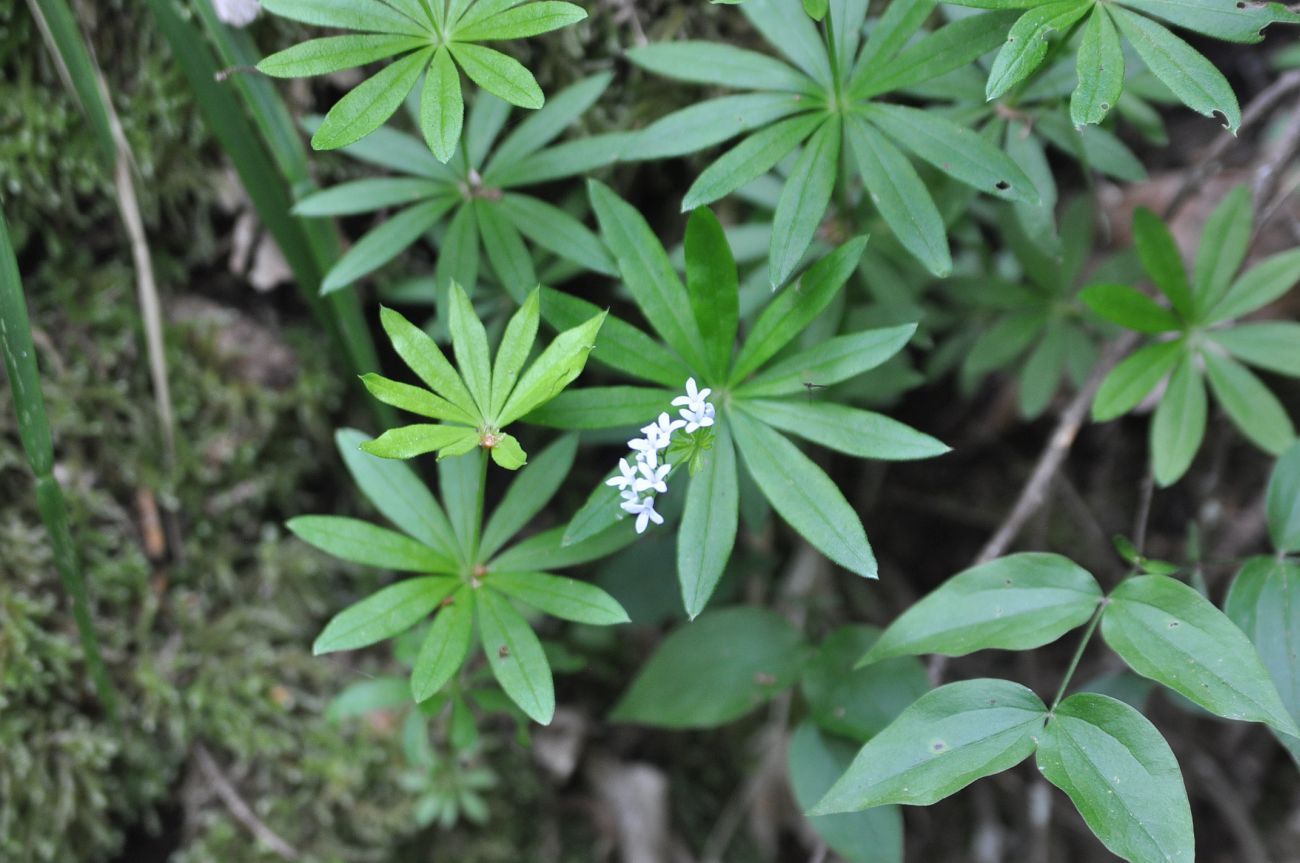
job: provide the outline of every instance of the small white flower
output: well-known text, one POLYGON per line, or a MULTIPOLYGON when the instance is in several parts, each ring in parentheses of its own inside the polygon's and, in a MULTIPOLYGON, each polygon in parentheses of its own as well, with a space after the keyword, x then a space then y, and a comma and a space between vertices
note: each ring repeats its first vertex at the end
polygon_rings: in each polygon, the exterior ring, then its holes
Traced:
POLYGON ((630 514, 635 514, 637 518, 635 526, 638 534, 644 533, 649 521, 657 525, 665 522, 662 516, 654 510, 654 497, 646 497, 638 500, 628 499, 621 504, 621 508, 630 514))
POLYGON ((711 388, 698 389, 695 380, 691 376, 686 383, 686 395, 677 397, 670 403, 674 406, 683 406, 697 413, 702 410, 707 398, 711 393, 711 388))
POLYGON ((689 435, 698 429, 712 426, 715 421, 715 407, 709 403, 704 403, 700 409, 684 408, 679 412, 684 421, 684 429, 689 435))
POLYGON ((656 421, 641 429, 647 440, 654 444, 657 449, 665 449, 671 442, 672 432, 686 424, 680 420, 672 420, 667 413, 663 411, 656 421))
POLYGON ((643 438, 637 438, 628 442, 628 446, 636 453, 636 458, 638 462, 644 462, 654 466, 658 466, 658 448, 653 441, 643 438))
POLYGON ((244 27, 251 23, 257 16, 261 9, 260 0, 213 0, 213 6, 219 19, 225 23, 237 27, 244 27))
POLYGON ((621 476, 612 477, 606 480, 606 484, 617 488, 622 491, 633 485, 637 480, 637 467, 629 464, 626 458, 621 458, 619 465, 621 476))
POLYGON ((641 476, 634 481, 633 487, 636 492, 642 493, 652 489, 659 493, 667 493, 667 488, 665 480, 671 469, 671 465, 665 464, 655 467, 642 462, 637 466, 641 476))

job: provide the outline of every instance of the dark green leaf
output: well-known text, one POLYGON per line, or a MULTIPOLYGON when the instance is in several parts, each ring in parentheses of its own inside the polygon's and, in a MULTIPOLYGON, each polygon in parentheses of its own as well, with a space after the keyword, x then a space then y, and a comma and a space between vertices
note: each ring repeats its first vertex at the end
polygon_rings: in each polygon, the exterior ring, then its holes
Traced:
POLYGON ((1256 648, 1290 716, 1300 723, 1300 656, 1294 647, 1300 638, 1300 563, 1273 558, 1257 557, 1248 561, 1235 578, 1225 603, 1225 612, 1244 632, 1256 648))
POLYGON ((930 458, 948 453, 950 448, 932 437, 879 413, 823 402, 809 402, 803 399, 775 400, 747 398, 734 402, 739 409, 769 425, 826 447, 858 457, 892 461, 930 458))
POLYGON ((1150 436, 1150 453, 1156 482, 1162 487, 1167 487, 1181 478, 1190 465, 1204 437, 1207 409, 1205 388, 1193 356, 1185 355, 1175 369, 1153 418, 1150 436))
POLYGON ((354 68, 397 54, 423 47, 428 44, 427 38, 402 35, 375 34, 357 35, 351 34, 314 39, 304 42, 266 57, 256 65, 257 70, 272 77, 287 78, 316 76, 354 68))
POLYGON ((724 571, 736 539, 739 494, 735 452, 730 436, 725 426, 717 425, 712 448, 704 454, 702 469, 691 477, 677 543, 677 567, 684 605, 688 615, 693 620, 703 611, 724 571))
POLYGON ((663 411, 670 409, 671 400, 678 395, 677 391, 631 386, 613 386, 609 387, 587 387, 563 393, 527 415, 527 421, 534 424, 567 429, 597 429, 640 426, 663 411))
POLYGON ((451 198, 436 198, 406 208, 367 233, 334 264, 321 283, 321 293, 326 294, 345 287, 384 265, 406 249, 442 218, 455 203, 451 198))
POLYGON ((866 667, 854 668, 859 659, 876 643, 880 631, 874 627, 855 625, 839 628, 827 636, 805 669, 801 682, 802 691, 814 718, 821 728, 863 743, 885 728, 906 708, 931 688, 925 666, 917 658, 907 657, 881 661, 866 667))
MULTIPOLYGON (((692 372, 681 359, 643 331, 616 317, 607 316, 602 327, 605 338, 601 339, 591 354, 591 359, 633 376, 674 389, 680 387, 692 372)), ((568 329, 599 313, 599 307, 585 300, 548 288, 542 288, 542 317, 558 329, 568 329)))
POLYGON ((331 652, 361 648, 400 634, 422 619, 459 585, 459 580, 446 576, 428 576, 408 579, 389 586, 345 609, 331 619, 313 644, 313 654, 318 655, 331 652))
POLYGON ((722 225, 708 208, 697 208, 687 222, 685 241, 686 283, 696 323, 702 336, 710 372, 720 380, 728 369, 735 344, 739 312, 739 288, 736 264, 722 225))
POLYGON ((1144 267, 1159 289, 1171 302, 1175 310, 1186 320, 1193 319, 1195 305, 1180 252, 1169 229, 1161 219, 1148 209, 1141 207, 1134 212, 1133 223, 1134 240, 1144 267))
POLYGON ((617 275, 617 266, 598 237, 583 224, 563 210, 534 197, 513 193, 506 193, 497 205, 509 218, 521 233, 539 247, 589 270, 611 276, 617 275))
POLYGON ((1259 378, 1234 360, 1211 351, 1203 351, 1201 355, 1212 391, 1217 401, 1244 436, 1261 448, 1275 456, 1285 451, 1295 440, 1295 429, 1284 407, 1259 378))
POLYGON ((564 435, 532 459, 529 464, 512 482, 501 502, 493 512, 484 529, 480 544, 480 557, 488 559, 531 520, 551 499, 567 476, 576 454, 577 440, 576 435, 564 435))
POLYGON ((1077 56, 1078 85, 1071 96, 1070 105, 1071 120, 1077 126, 1100 123, 1119 100, 1123 87, 1125 66, 1121 43, 1113 22, 1103 4, 1095 4, 1085 25, 1077 56))
POLYGON ((481 641, 494 675, 506 695, 532 719, 542 725, 549 724, 554 714, 555 700, 551 670, 541 645, 530 626, 505 597, 490 590, 480 591, 476 607, 481 641))
POLYGON ((459 75, 448 51, 445 46, 441 46, 435 53, 426 78, 421 100, 420 126, 425 139, 436 158, 444 164, 451 159, 461 135, 464 119, 464 107, 459 75))
POLYGON ((1267 512, 1270 536, 1274 546, 1278 551, 1286 553, 1300 553, 1300 445, 1294 445, 1278 460, 1270 479, 1267 495, 1267 512))
POLYGON ((707 167, 696 179, 688 190, 682 202, 682 210, 687 211, 712 203, 767 173, 782 159, 825 122, 824 114, 815 113, 797 116, 774 124, 747 137, 707 167))
POLYGON ((631 62, 654 73, 679 80, 735 88, 813 93, 816 89, 814 82, 801 73, 775 58, 724 43, 684 40, 636 46, 627 51, 626 56, 631 62))
POLYGON ((986 85, 986 99, 998 99, 1014 86, 1024 80, 1041 65, 1047 54, 1051 33, 1060 33, 1063 38, 1078 20, 1093 7, 1089 0, 1060 0, 1032 7, 1019 18, 1010 30, 1006 41, 993 62, 986 85))
POLYGON ((832 115, 811 137, 790 172, 774 213, 769 263, 769 279, 773 288, 783 285, 798 266, 813 239, 826 213, 838 174, 841 143, 841 125, 838 115, 832 115))
POLYGON ((454 38, 458 40, 477 41, 516 39, 537 35, 565 27, 585 19, 588 15, 583 8, 574 4, 557 0, 536 0, 495 14, 454 30, 454 38))
POLYGON ((898 353, 916 331, 916 324, 903 324, 898 326, 867 330, 850 335, 838 336, 814 345, 770 366, 736 389, 736 395, 746 398, 779 396, 806 392, 806 385, 829 386, 875 368, 898 353))
POLYGON ((433 549, 404 535, 357 519, 332 516, 299 516, 288 521, 287 527, 298 537, 312 546, 341 559, 366 565, 401 571, 420 572, 455 572, 457 568, 453 562, 433 549))

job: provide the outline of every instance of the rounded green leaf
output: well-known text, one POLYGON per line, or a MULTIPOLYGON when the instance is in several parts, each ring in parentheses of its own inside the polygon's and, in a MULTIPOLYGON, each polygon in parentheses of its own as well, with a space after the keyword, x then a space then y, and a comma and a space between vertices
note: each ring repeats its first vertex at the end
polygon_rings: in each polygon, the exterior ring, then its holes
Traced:
POLYGON ((957 573, 901 615, 886 630, 862 662, 871 662, 894 656, 929 653, 960 657, 982 649, 1029 650, 1052 642, 1070 630, 1087 623, 1102 598, 1102 591, 1091 574, 1063 556, 1043 553, 1017 553, 957 573))
POLYGON ((313 653, 317 655, 337 651, 361 648, 400 634, 422 619, 459 585, 458 579, 446 576, 426 576, 399 581, 348 607, 332 618, 313 644, 313 653))
POLYGON ((826 637, 805 669, 801 679, 801 689, 818 727, 863 743, 885 728, 906 708, 931 689, 925 666, 914 657, 903 657, 879 662, 863 668, 854 668, 857 662, 877 641, 881 631, 871 626, 853 625, 839 628, 826 637))
POLYGON ((888 803, 928 805, 948 796, 978 779, 1006 770, 1024 760, 1034 749, 1047 712, 1041 700, 1029 689, 1007 680, 977 679, 945 685, 922 696, 860 750, 850 767, 809 814, 818 815, 861 810, 888 803))
POLYGON ((610 715, 612 721, 671 728, 708 728, 723 725, 746 714, 793 683, 805 658, 802 637, 782 616, 762 608, 738 607, 707 613, 675 630, 659 645, 610 715))
POLYGON ((1078 693, 1062 701, 1043 731, 1036 759, 1043 777, 1066 793, 1093 832, 1111 852, 1132 863, 1191 863, 1194 857, 1193 828, 1189 804, 1178 764, 1165 739, 1138 711, 1123 702, 1100 694, 1078 693))
POLYGON ((1214 714, 1233 719, 1263 722, 1284 733, 1300 736, 1300 729, 1287 712, 1270 677, 1251 642, 1232 621, 1194 589, 1165 575, 1150 575, 1128 579, 1113 592, 1102 618, 1102 638, 1138 673, 1169 687, 1214 714))

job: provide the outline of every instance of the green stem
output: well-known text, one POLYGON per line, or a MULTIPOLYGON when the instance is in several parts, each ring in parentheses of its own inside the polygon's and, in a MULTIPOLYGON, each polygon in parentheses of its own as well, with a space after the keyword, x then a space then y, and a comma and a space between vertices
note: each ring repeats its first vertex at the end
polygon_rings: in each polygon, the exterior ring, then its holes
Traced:
POLYGON ((1099 623, 1107 601, 1103 599, 1099 603, 1083 635, 1050 707, 1049 712, 1053 712, 1060 703, 1088 645, 1099 623))
POLYGON ((479 480, 476 495, 476 507, 475 516, 472 526, 471 540, 468 556, 472 567, 478 564, 478 556, 483 528, 483 518, 484 514, 486 481, 489 458, 489 451, 485 448, 479 448, 480 462, 479 480))
POLYGON ((825 38, 832 75, 832 91, 835 99, 837 110, 841 99, 842 89, 839 60, 836 48, 835 34, 831 10, 828 8, 825 18, 825 38))

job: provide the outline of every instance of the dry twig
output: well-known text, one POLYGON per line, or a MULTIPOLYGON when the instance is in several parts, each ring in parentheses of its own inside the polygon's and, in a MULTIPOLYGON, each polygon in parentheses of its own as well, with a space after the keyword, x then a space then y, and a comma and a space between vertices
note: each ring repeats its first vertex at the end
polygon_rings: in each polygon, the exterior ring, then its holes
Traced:
POLYGON ((194 746, 194 754, 197 765, 234 818, 250 831, 256 839, 276 854, 287 860, 299 860, 302 854, 264 823, 243 799, 230 781, 221 770, 204 745, 199 743, 194 746))

